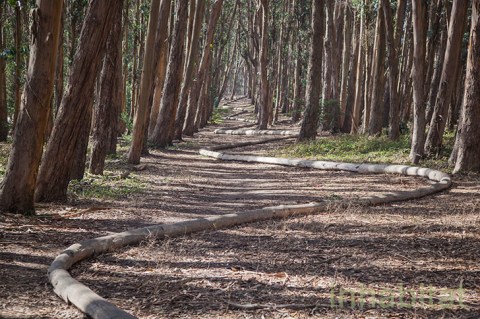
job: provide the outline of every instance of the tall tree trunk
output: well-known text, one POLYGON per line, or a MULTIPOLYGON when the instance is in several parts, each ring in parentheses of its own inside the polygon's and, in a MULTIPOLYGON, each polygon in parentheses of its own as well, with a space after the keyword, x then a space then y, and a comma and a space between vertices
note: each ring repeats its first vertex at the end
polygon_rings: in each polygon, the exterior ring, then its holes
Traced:
MULTIPOLYGON (((134 119, 136 110, 137 102, 137 94, 138 72, 138 54, 142 46, 140 42, 139 35, 140 31, 135 32, 135 27, 134 30, 134 40, 132 49, 133 63, 131 78, 131 100, 130 113, 129 115, 131 119, 134 119)), ((140 12, 140 8, 141 0, 136 0, 135 19, 135 25, 141 25, 140 12)))
POLYGON ((21 11, 20 2, 15 2, 15 36, 14 40, 15 44, 15 57, 14 80, 14 108, 13 127, 15 128, 17 123, 18 115, 20 110, 21 96, 21 73, 22 65, 21 60, 22 30, 21 11))
MULTIPOLYGON (((82 180, 84 177, 86 169, 86 164, 88 147, 91 129, 92 127, 92 122, 94 99, 94 94, 93 94, 86 109, 87 110, 85 116, 81 122, 83 125, 80 124, 80 129, 77 136, 77 141, 73 153, 71 165, 71 171, 68 180, 82 180)), ((95 82, 99 83, 98 82, 98 76, 95 82)))
POLYGON ((283 104, 284 100, 283 97, 284 93, 285 93, 283 89, 284 81, 283 75, 285 74, 284 72, 287 68, 285 61, 287 60, 287 56, 285 48, 288 47, 288 33, 289 31, 286 23, 289 6, 289 2, 285 1, 281 7, 281 20, 279 40, 280 41, 277 48, 277 66, 276 73, 277 71, 276 82, 276 100, 274 110, 275 108, 274 120, 273 118, 274 124, 278 122, 279 113, 281 108, 287 106, 283 104))
MULTIPOLYGON (((148 142, 149 126, 155 90, 155 81, 157 77, 158 73, 153 71, 152 75, 152 79, 151 88, 149 92, 145 124, 145 125, 142 154, 146 155, 149 153, 148 148, 148 142)), ((165 19, 165 21, 160 21, 160 18, 156 25, 157 29, 155 33, 156 35, 154 55, 155 57, 152 70, 158 70, 158 66, 159 62, 162 62, 160 56, 163 46, 167 43, 168 39, 165 39, 164 43, 158 43, 163 39, 164 32, 169 32, 165 30, 168 19, 165 19)), ((160 6, 160 11, 162 15, 164 7, 171 6, 171 4, 167 5, 163 0, 160 6)), ((192 17, 188 17, 189 23, 188 27, 193 29, 193 24, 194 20, 192 17)), ((190 5, 190 11, 194 12, 195 8, 195 4, 193 0, 190 5)), ((186 45, 190 46, 192 44, 188 43, 188 37, 186 45)), ((169 134, 173 135, 173 131, 169 134)))
POLYGON ((425 92, 429 92, 432 82, 431 80, 434 72, 435 64, 435 49, 438 44, 440 37, 441 25, 440 25, 443 8, 443 2, 446 0, 430 0, 430 6, 428 16, 428 33, 426 53, 426 67, 425 92))
POLYGON ((173 129, 179 99, 180 87, 183 75, 184 53, 184 40, 187 27, 187 17, 188 1, 184 0, 180 0, 177 7, 173 36, 163 91, 160 108, 155 129, 153 133, 152 141, 155 147, 165 147, 170 145, 172 136, 168 135, 173 129))
POLYGON ((155 83, 154 94, 151 112, 150 111, 148 140, 152 141, 160 106, 165 79, 168 59, 169 57, 169 29, 168 31, 170 17, 170 13, 172 1, 170 0, 162 0, 160 8, 160 15, 156 43, 156 52, 159 52, 159 58, 157 66, 155 83))
POLYGON ((359 19, 355 16, 353 23, 354 30, 353 31, 354 36, 353 39, 353 52, 350 60, 348 82, 347 84, 345 116, 342 128, 342 132, 346 133, 350 133, 352 130, 354 106, 356 90, 355 82, 356 78, 355 73, 357 69, 358 58, 360 51, 359 39, 360 35, 360 23, 359 19))
POLYGON ((303 121, 298 139, 300 141, 316 138, 319 118, 320 113, 321 79, 319 75, 321 73, 323 53, 322 47, 324 32, 324 0, 313 0, 312 19, 312 27, 313 33, 310 48, 310 54, 307 79, 306 98, 306 107, 303 121))
POLYGON ((75 153, 82 139, 82 134, 85 127, 90 127, 90 123, 86 122, 90 111, 95 82, 105 50, 105 44, 113 24, 114 11, 113 7, 120 4, 116 1, 90 1, 80 36, 78 49, 74 59, 68 85, 56 118, 52 135, 48 143, 39 173, 35 197, 37 201, 49 201, 66 198, 68 184, 72 177, 74 157, 78 154, 75 153))
MULTIPOLYGON (((129 50, 129 33, 130 21, 129 17, 130 5, 130 0, 125 0, 123 16, 123 47, 122 56, 128 54, 129 50)), ((128 73, 128 69, 129 65, 126 59, 122 63, 122 75, 123 79, 122 80, 123 84, 122 89, 122 102, 121 115, 127 112, 127 98, 128 92, 127 94, 128 73)), ((124 120, 122 115, 119 124, 119 135, 124 134, 126 130, 126 123, 124 120)))
MULTIPOLYGON (((4 58, 0 58, 0 142, 3 142, 7 140, 9 130, 8 125, 7 97, 6 84, 6 75, 5 71, 6 67, 6 63, 4 58)), ((4 15, 5 3, 0 3, 0 51, 4 52, 5 48, 4 29, 4 15)))
POLYGON ((268 43, 269 29, 268 25, 269 13, 269 0, 260 0, 262 11, 261 41, 260 52, 260 99, 259 108, 260 114, 258 128, 261 129, 266 129, 268 125, 269 119, 269 93, 268 68, 268 50, 269 52, 268 43))
POLYGON ((92 151, 90 163, 90 172, 93 174, 103 174, 105 164, 106 154, 115 149, 116 139, 118 132, 119 115, 122 104, 122 54, 122 22, 123 0, 115 0, 119 3, 115 10, 114 24, 107 41, 106 52, 99 80, 99 90, 97 93, 97 100, 94 107, 94 115, 92 141, 92 151))
MULTIPOLYGON (((197 5, 195 13, 194 25, 192 34, 192 45, 188 53, 186 71, 185 69, 184 82, 180 94, 178 109, 176 116, 171 118, 170 121, 175 121, 173 128, 174 128, 174 136, 171 135, 171 132, 164 132, 170 135, 169 142, 171 142, 170 137, 173 141, 173 138, 180 140, 182 139, 183 124, 186 116, 188 97, 190 93, 194 78, 195 67, 197 63, 199 52, 200 44, 199 40, 205 13, 206 5, 205 0, 197 0, 197 5)), ((171 128, 171 125, 167 126, 171 128)))
POLYGON ((413 75, 413 89, 414 111, 414 121, 412 143, 410 157, 414 164, 418 164, 424 153, 425 137, 425 98, 424 89, 425 67, 426 41, 425 19, 426 5, 424 1, 412 0, 412 17, 414 44, 413 75))
POLYGON ((458 145, 458 149, 455 166, 454 173, 471 170, 480 171, 480 148, 477 146, 480 139, 480 107, 479 103, 480 99, 480 0, 472 0, 472 11, 470 40, 467 64, 467 72, 463 105, 461 131, 459 132, 458 145))
POLYGON ((231 91, 230 100, 233 100, 235 96, 237 89, 238 78, 240 73, 240 69, 244 66, 241 65, 241 59, 238 59, 236 65, 234 75, 232 82, 232 86, 231 91))
POLYGON ((461 51, 463 34, 468 6, 468 1, 454 1, 453 4, 449 26, 447 45, 438 95, 436 101, 425 146, 425 153, 429 155, 438 154, 441 148, 443 139, 443 135, 445 131, 446 121, 448 113, 448 109, 455 86, 453 82, 457 79, 457 75, 459 67, 459 58, 461 51))
POLYGON ((383 107, 384 105, 383 100, 385 83, 384 78, 385 50, 386 46, 385 37, 385 23, 382 12, 381 6, 378 10, 375 32, 375 41, 373 54, 372 79, 372 95, 370 111, 370 117, 368 131, 369 135, 380 135, 382 130, 383 122, 383 107))
POLYGON ((364 69, 364 59, 365 61, 363 43, 365 23, 364 0, 362 2, 362 8, 360 14, 360 29, 358 34, 359 38, 357 45, 358 45, 358 57, 357 66, 355 72, 355 93, 353 109, 352 120, 351 133, 359 133, 361 126, 361 115, 363 100, 363 95, 364 87, 363 89, 364 69))
POLYGON ((57 57, 55 78, 54 89, 54 95, 52 101, 52 106, 49 112, 46 130, 46 139, 47 141, 50 137, 52 131, 54 119, 58 109, 60 106, 63 95, 64 87, 64 47, 63 49, 64 41, 64 24, 65 6, 62 13, 60 34, 59 41, 57 57))
MULTIPOLYGON (((390 5, 389 1, 385 0, 382 0, 382 10, 379 14, 383 13, 386 29, 388 52, 389 80, 389 97, 390 103, 389 126, 389 139, 395 140, 399 138, 400 132, 400 108, 398 94, 398 48, 396 44, 400 42, 396 40, 401 34, 397 32, 394 33, 394 28, 390 5)), ((403 24, 403 21, 397 21, 397 24, 403 24)))
POLYGON ((240 40, 238 36, 236 36, 236 41, 235 39, 234 45, 231 51, 231 57, 228 59, 226 68, 222 78, 219 91, 217 95, 217 100, 219 104, 221 100, 222 100, 225 93, 230 75, 236 59, 237 55, 237 48, 240 40))
POLYGON ((281 112, 285 114, 291 111, 290 85, 293 84, 293 78, 294 66, 292 65, 294 49, 296 44, 294 40, 292 29, 293 29, 295 6, 296 1, 291 1, 288 8, 288 22, 286 26, 287 30, 285 36, 285 48, 283 53, 282 64, 282 72, 280 76, 280 104, 281 112))
POLYGON ((139 164, 144 143, 145 133, 145 128, 148 114, 151 90, 153 89, 153 83, 155 75, 154 68, 154 60, 158 58, 154 56, 155 50, 155 44, 159 12, 160 4, 160 0, 152 0, 148 26, 148 30, 145 45, 145 50, 143 60, 143 65, 140 88, 137 108, 135 116, 134 123, 131 146, 128 153, 128 163, 133 164, 139 164))
POLYGON ((327 15, 326 32, 324 40, 324 50, 325 58, 324 56, 323 85, 323 130, 333 130, 333 126, 336 110, 335 112, 336 104, 336 93, 335 91, 336 83, 333 83, 335 75, 334 55, 337 54, 336 49, 336 41, 334 22, 334 1, 325 1, 325 8, 327 15))
MULTIPOLYGON (((429 89, 427 104, 426 119, 427 123, 430 123, 432 118, 434 109, 435 107, 435 103, 439 88, 443 68, 443 64, 445 60, 445 55, 447 43, 447 36, 448 28, 441 22, 441 31, 439 44, 437 49, 435 62, 433 68, 434 68, 429 89)), ((442 22, 446 21, 442 17, 442 22)))
MULTIPOLYGON (((301 37, 297 32, 293 32, 293 34, 295 45, 295 60, 294 83, 293 99, 292 112, 292 121, 295 123, 299 121, 301 115, 302 109, 302 102, 303 100, 301 92, 302 90, 302 81, 301 77, 302 73, 302 60, 301 56, 302 46, 302 41, 301 37)), ((296 19, 296 29, 300 29, 300 23, 299 19, 296 19)), ((298 13, 298 4, 295 9, 298 13)), ((321 65, 320 68, 321 71, 321 65)))
POLYGON ((343 48, 342 63, 341 76, 340 99, 340 104, 339 127, 342 128, 345 120, 347 107, 347 100, 349 87, 348 86, 349 72, 351 53, 353 25, 352 24, 352 13, 350 8, 346 8, 344 16, 343 42, 344 40, 343 48))
POLYGON ((224 1, 222 0, 216 0, 213 6, 210 16, 202 58, 195 77, 195 81, 192 85, 191 91, 189 95, 187 107, 187 113, 183 127, 183 134, 189 136, 193 136, 195 129, 195 119, 199 105, 200 97, 206 74, 210 66, 212 49, 216 26, 222 10, 224 1))
POLYGON ((0 208, 5 211, 28 213, 34 212, 34 194, 38 169, 41 159, 48 113, 53 92, 54 78, 58 46, 63 1, 57 0, 36 0, 36 7, 32 12, 33 19, 31 39, 29 64, 27 74, 27 85, 23 93, 22 105, 13 139, 13 144, 6 169, 6 173, 1 185, 0 196, 0 208))

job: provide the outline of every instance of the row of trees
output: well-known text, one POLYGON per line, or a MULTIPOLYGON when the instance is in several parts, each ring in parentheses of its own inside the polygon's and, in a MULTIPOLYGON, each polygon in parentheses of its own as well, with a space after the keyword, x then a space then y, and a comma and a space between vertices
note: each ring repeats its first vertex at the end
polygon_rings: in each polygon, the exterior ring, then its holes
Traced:
POLYGON ((304 100, 306 104, 299 140, 315 138, 318 126, 330 131, 377 136, 385 132, 392 140, 398 139, 403 131, 410 131, 412 144, 410 157, 415 164, 427 156, 438 156, 443 149, 443 140, 446 130, 457 131, 457 139, 449 161, 455 165, 455 172, 480 169, 480 153, 474 141, 480 137, 477 123, 480 119, 476 113, 480 105, 470 94, 479 90, 475 71, 480 62, 475 47, 477 1, 417 0, 352 1, 312 1, 311 6, 302 1, 258 2, 257 10, 243 10, 246 17, 239 20, 250 22, 250 27, 243 31, 247 34, 244 46, 245 62, 249 67, 249 94, 258 107, 260 129, 278 120, 278 112, 290 112, 294 121, 298 120, 304 100), (309 47, 309 58, 301 54, 309 47), (260 92, 254 92, 258 81, 260 92), (309 15, 311 24, 304 24, 309 15))
POLYGON ((0 37, 4 51, 10 45, 22 46, 22 39, 29 38, 29 59, 24 79, 25 85, 19 106, 8 112, 8 101, 16 101, 16 89, 7 95, 8 83, 21 82, 21 49, 14 51, 18 73, 12 78, 4 71, 12 62, 3 58, 0 64, 0 96, 0 119, 3 129, 12 124, 13 144, 0 193, 0 208, 5 211, 32 212, 36 201, 51 201, 65 198, 70 180, 83 178, 87 162, 87 150, 91 144, 89 168, 93 174, 102 174, 106 156, 116 152, 117 137, 128 129, 133 136, 127 162, 138 165, 142 155, 148 154, 148 145, 164 148, 185 135, 190 136, 206 125, 220 99, 244 94, 249 96, 256 107, 259 128, 264 129, 277 122, 279 113, 290 114, 294 123, 304 114, 299 140, 315 138, 319 125, 327 130, 378 135, 387 127, 390 139, 398 139, 403 127, 412 122, 412 160, 416 163, 426 154, 439 153, 445 128, 458 126, 457 141, 452 161, 456 163, 456 171, 479 168, 480 163, 475 142, 479 137, 478 72, 478 0, 464 1, 433 0, 428 2, 413 0, 381 1, 351 0, 338 1, 200 0, 89 0, 37 0, 31 15, 21 18, 29 7, 1 2, 0 8, 7 18, 0 21, 12 30, 22 20, 31 24, 29 29, 19 26, 29 37, 19 36, 20 30, 10 40, 0 37))

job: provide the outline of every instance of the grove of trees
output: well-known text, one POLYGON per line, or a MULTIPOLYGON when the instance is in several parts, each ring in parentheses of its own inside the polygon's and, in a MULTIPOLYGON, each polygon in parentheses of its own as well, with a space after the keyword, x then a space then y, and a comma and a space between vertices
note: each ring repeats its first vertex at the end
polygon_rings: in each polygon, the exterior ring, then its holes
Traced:
POLYGON ((2 211, 29 213, 34 211, 35 203, 65 199, 70 180, 83 178, 86 168, 93 174, 103 174, 106 156, 116 152, 117 139, 124 134, 132 134, 127 162, 137 165, 150 147, 164 148, 186 136, 192 136, 207 124, 221 100, 246 95, 255 106, 259 130, 276 125, 280 114, 290 117, 293 123, 301 122, 299 141, 314 139, 319 129, 344 134, 388 135, 391 140, 399 139, 402 134, 411 134, 411 161, 416 164, 426 157, 434 157, 442 152, 445 131, 456 131, 456 141, 450 160, 455 172, 480 171, 480 0, 118 0, 20 0, 0 2, 0 141, 7 141, 11 136, 12 146, 0 192, 0 207, 2 211))

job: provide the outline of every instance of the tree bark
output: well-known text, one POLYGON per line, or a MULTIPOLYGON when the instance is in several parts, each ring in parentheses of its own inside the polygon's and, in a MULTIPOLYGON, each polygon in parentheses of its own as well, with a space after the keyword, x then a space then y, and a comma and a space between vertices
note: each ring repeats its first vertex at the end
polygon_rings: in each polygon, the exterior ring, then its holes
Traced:
POLYGON ((353 109, 352 120, 351 133, 359 133, 361 128, 361 114, 363 102, 363 93, 364 89, 363 85, 364 73, 364 59, 365 61, 363 43, 365 23, 364 0, 362 2, 362 8, 360 14, 360 25, 358 45, 358 60, 356 65, 355 76, 355 93, 353 109))
POLYGON ((168 31, 170 17, 170 13, 172 1, 170 0, 162 0, 160 8, 160 14, 159 23, 157 31, 156 48, 156 52, 159 52, 158 56, 159 58, 157 66, 153 101, 149 120, 148 139, 151 143, 153 139, 153 134, 158 116, 162 95, 163 88, 165 81, 166 72, 169 55, 169 29, 168 31))
POLYGON ((92 141, 92 150, 90 164, 90 173, 98 175, 103 174, 105 163, 106 155, 115 150, 118 133, 118 128, 122 99, 122 88, 123 84, 122 73, 122 22, 123 0, 117 0, 118 6, 114 8, 116 10, 114 20, 114 24, 107 41, 106 52, 100 77, 99 90, 94 108, 94 115, 92 141))
POLYGON ((36 0, 37 8, 32 11, 33 20, 30 47, 30 55, 27 73, 27 83, 24 92, 16 129, 13 138, 13 144, 6 169, 6 173, 1 185, 0 196, 0 208, 5 211, 28 213, 34 212, 34 194, 38 169, 41 159, 48 113, 50 108, 53 91, 55 69, 58 46, 63 1, 57 0, 36 0))
MULTIPOLYGON (((295 48, 296 53, 295 64, 295 71, 293 85, 294 88, 293 91, 292 120, 295 124, 299 119, 300 121, 300 116, 302 112, 302 66, 303 62, 301 57, 302 45, 302 40, 299 34, 296 32, 295 39, 295 43, 296 41, 295 48)), ((298 29, 300 26, 300 22, 297 19, 296 25, 298 29)), ((320 68, 321 71, 321 65, 320 68)))
POLYGON ((54 119, 58 109, 60 106, 63 95, 64 87, 64 50, 63 46, 64 42, 64 18, 65 6, 62 14, 60 32, 58 47, 58 52, 57 57, 55 78, 54 89, 54 95, 52 99, 52 107, 50 108, 45 135, 47 142, 52 132, 54 119))
POLYGON ((21 97, 21 76, 22 62, 21 56, 22 34, 21 12, 20 9, 20 2, 15 2, 15 36, 14 40, 15 44, 15 57, 14 80, 14 105, 13 128, 15 129, 18 117, 20 111, 21 97))
MULTIPOLYGON (((401 35, 397 32, 394 33, 394 28, 390 5, 389 1, 385 0, 381 0, 382 5, 383 17, 385 22, 387 39, 388 53, 389 81, 389 95, 390 103, 389 126, 389 139, 395 140, 399 138, 400 134, 400 112, 398 93, 398 48, 396 44, 400 42, 396 39, 401 35)), ((403 24, 403 21, 397 21, 397 24, 403 24)))
POLYGON ((470 40, 467 63, 467 72, 462 116, 461 132, 459 132, 458 149, 454 173, 465 171, 480 171, 480 148, 477 146, 480 139, 480 107, 479 103, 480 99, 480 0, 472 0, 472 14, 470 40))
POLYGON ((340 102, 340 111, 339 122, 338 124, 340 128, 343 128, 346 116, 347 106, 349 75, 349 71, 351 54, 353 26, 352 23, 352 14, 351 9, 346 7, 344 17, 343 42, 344 40, 343 49, 341 75, 340 102))
POLYGON ((193 136, 195 128, 195 120, 200 99, 200 95, 204 82, 206 74, 210 66, 212 50, 216 26, 216 25, 222 11, 224 0, 216 0, 213 6, 208 25, 205 44, 201 61, 199 65, 197 73, 195 77, 195 81, 192 85, 191 91, 188 100, 187 109, 187 113, 183 127, 183 134, 189 136, 193 136))
MULTIPOLYGON (((137 100, 138 71, 138 56, 142 46, 140 42, 139 35, 140 31, 136 31, 134 35, 133 45, 132 50, 132 56, 133 64, 131 78, 131 96, 130 115, 129 113, 130 119, 134 119, 136 110, 137 100)), ((141 25, 140 12, 140 8, 141 0, 136 0, 135 19, 135 25, 141 25)))
POLYGON ((306 98, 306 108, 299 136, 297 141, 302 141, 310 139, 315 139, 317 132, 320 111, 321 81, 320 73, 321 75, 322 67, 322 59, 323 52, 322 48, 324 32, 324 0, 313 0, 312 19, 312 27, 313 33, 310 48, 310 54, 307 79, 306 98))
POLYGON ((383 98, 385 83, 384 78, 385 68, 384 70, 385 58, 385 50, 386 46, 385 37, 385 23, 382 12, 381 6, 378 10, 376 25, 374 50, 373 51, 372 82, 372 95, 370 111, 370 115, 368 131, 369 135, 380 135, 382 130, 383 122, 383 98))
MULTIPOLYGON (((6 84, 6 72, 5 74, 6 67, 6 63, 4 58, 0 58, 0 142, 6 142, 9 133, 8 120, 7 97, 6 84)), ((3 52, 5 50, 4 27, 4 12, 5 4, 1 2, 0 7, 0 52, 3 52)))
POLYGON ((417 164, 424 155, 425 135, 425 97, 424 90, 425 68, 426 40, 425 19, 426 5, 424 1, 412 0, 412 17, 414 44, 413 73, 413 89, 414 111, 414 120, 412 142, 410 158, 414 164, 417 164))
POLYGON ((269 28, 268 24, 269 14, 269 0, 260 0, 262 11, 261 39, 260 54, 259 59, 260 57, 260 83, 259 120, 258 129, 267 129, 268 124, 269 120, 269 94, 268 67, 268 50, 269 52, 268 44, 269 28))
MULTIPOLYGON (((186 117, 188 97, 191 90, 194 78, 195 67, 197 63, 199 52, 200 43, 199 42, 201 28, 205 13, 206 5, 205 0, 197 0, 197 5, 195 15, 194 26, 192 36, 192 46, 188 52, 187 65, 185 72, 184 81, 181 91, 179 100, 178 111, 175 118, 170 119, 175 120, 174 129, 175 130, 173 138, 181 140, 182 136, 183 126, 186 117)), ((171 132, 167 133, 171 135, 171 132)))
POLYGON ((160 0, 152 0, 148 26, 148 30, 145 44, 145 48, 143 60, 143 65, 140 88, 136 113, 135 115, 131 146, 128 155, 128 163, 133 164, 139 164, 144 143, 145 133, 145 127, 147 121, 151 90, 153 89, 153 83, 155 75, 154 68, 154 61, 157 57, 154 56, 155 50, 155 44, 159 12, 160 4, 160 0))
MULTIPOLYGON (((445 60, 445 54, 447 43, 447 38, 448 26, 446 26, 442 23, 441 26, 440 42, 438 46, 436 54, 436 59, 433 68, 433 73, 430 84, 428 97, 427 104, 426 119, 427 123, 430 123, 432 118, 434 109, 435 107, 435 103, 439 88, 443 68, 443 64, 445 60)), ((442 22, 446 20, 442 17, 442 22)))
POLYGON ((95 82, 105 50, 105 44, 113 24, 114 6, 118 5, 118 1, 96 1, 90 0, 79 41, 79 45, 73 63, 68 86, 63 98, 45 154, 40 168, 35 196, 36 201, 50 201, 66 198, 67 188, 72 175, 74 158, 77 154, 75 153, 82 139, 82 135, 86 126, 90 128, 90 123, 86 122, 90 111, 95 82))
POLYGON ((152 141, 155 147, 167 147, 171 142, 171 136, 168 134, 173 130, 179 99, 180 87, 183 75, 184 53, 184 40, 187 27, 187 18, 188 0, 180 0, 178 4, 172 41, 164 86, 162 96, 161 104, 155 129, 153 135, 152 141))
POLYGON ((454 1, 450 18, 447 45, 440 84, 439 90, 436 101, 425 146, 425 153, 429 155, 438 154, 441 148, 446 125, 446 120, 448 113, 448 107, 450 103, 455 86, 453 82, 457 79, 457 75, 459 67, 459 58, 461 51, 463 34, 468 6, 468 1, 454 1))
POLYGON ((336 44, 335 46, 336 39, 334 23, 334 1, 325 1, 326 19, 326 25, 324 41, 324 55, 323 86, 322 130, 333 130, 336 125, 336 120, 335 122, 337 104, 336 97, 336 83, 334 83, 336 69, 335 68, 334 55, 338 54, 336 51, 336 44))

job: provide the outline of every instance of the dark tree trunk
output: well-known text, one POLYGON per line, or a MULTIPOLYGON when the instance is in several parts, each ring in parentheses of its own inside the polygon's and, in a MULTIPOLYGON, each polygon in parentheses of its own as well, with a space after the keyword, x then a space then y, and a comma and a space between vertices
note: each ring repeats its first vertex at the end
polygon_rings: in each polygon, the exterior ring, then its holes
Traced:
POLYGON ((347 103, 349 87, 348 84, 349 84, 350 64, 352 41, 353 26, 352 21, 352 14, 350 8, 346 8, 344 18, 344 27, 343 32, 344 36, 343 38, 344 42, 343 47, 342 63, 341 76, 340 99, 340 104, 339 127, 343 129, 344 124, 347 113, 347 103))
MULTIPOLYGON (((365 73, 364 68, 364 50, 363 45, 365 22, 365 15, 363 6, 360 13, 360 28, 358 34, 359 39, 357 45, 358 54, 358 58, 356 62, 355 77, 355 89, 353 105, 352 122, 351 129, 351 133, 359 133, 361 124, 361 116, 363 101, 363 95, 364 89, 363 85, 364 73, 365 73)), ((362 0, 362 6, 364 3, 362 0)))
POLYGON ((268 0, 261 0, 262 14, 261 39, 260 54, 260 93, 259 108, 260 114, 258 128, 261 129, 266 129, 268 125, 269 119, 269 112, 270 106, 268 102, 269 100, 269 95, 270 87, 268 79, 268 36, 269 2, 268 0))
POLYGON ((389 80, 389 99, 390 103, 389 126, 389 139, 395 140, 399 138, 400 134, 400 109, 398 93, 398 52, 399 48, 398 46, 400 42, 396 39, 401 36, 399 32, 398 24, 403 25, 403 20, 398 21, 398 16, 397 19, 397 28, 394 28, 394 23, 392 17, 390 5, 389 1, 385 0, 382 0, 382 8, 386 29, 388 52, 389 80), (397 32, 393 31, 397 29, 397 32))
POLYGON ((90 1, 84 21, 78 47, 71 70, 68 87, 64 95, 44 157, 40 169, 35 196, 37 201, 49 201, 66 198, 67 189, 74 168, 73 164, 77 149, 81 143, 85 127, 90 128, 89 115, 95 82, 105 50, 106 42, 114 21, 114 6, 119 5, 118 1, 90 1))
POLYGON ((149 116, 149 109, 150 97, 155 77, 155 60, 159 57, 155 57, 155 43, 160 4, 160 0, 153 0, 151 4, 147 37, 145 43, 145 49, 143 59, 143 65, 138 102, 134 122, 131 147, 128 153, 128 162, 131 164, 139 164, 144 144, 146 124, 149 116))
POLYGON ((18 115, 20 110, 21 96, 21 77, 22 61, 21 56, 22 34, 22 23, 20 7, 20 2, 15 2, 15 36, 14 40, 15 44, 15 57, 14 80, 14 106, 13 127, 15 128, 17 123, 18 115))
POLYGON ((480 148, 478 147, 480 138, 480 107, 479 103, 480 99, 480 0, 472 0, 472 14, 470 38, 467 66, 467 71, 464 100, 461 129, 459 133, 457 149, 458 148, 454 173, 465 171, 480 171, 480 148))
MULTIPOLYGON (((5 74, 6 66, 5 59, 0 57, 0 142, 5 142, 7 139, 9 130, 8 125, 7 99, 6 82, 6 72, 5 74)), ((0 52, 4 52, 5 48, 4 29, 4 12, 5 4, 0 2, 0 52)))
POLYGON ((174 138, 180 140, 182 139, 183 124, 186 116, 188 97, 194 80, 193 76, 195 71, 195 67, 198 59, 199 51, 199 38, 206 7, 205 0, 198 0, 195 15, 192 37, 192 45, 188 53, 187 64, 185 72, 184 83, 181 90, 178 107, 178 111, 175 118, 174 135, 172 138, 171 132, 166 132, 172 139, 174 138))
MULTIPOLYGON (((429 93, 427 103, 426 122, 430 124, 435 106, 435 101, 438 93, 442 72, 447 42, 447 27, 442 24, 442 28, 440 38, 440 42, 437 49, 436 58, 433 68, 433 73, 430 84, 429 89, 429 93)), ((443 17, 441 21, 445 21, 443 17)))
POLYGON ((115 149, 118 132, 118 127, 122 98, 122 47, 122 19, 123 0, 115 0, 119 3, 115 13, 114 24, 107 41, 107 47, 99 82, 99 91, 97 95, 97 100, 94 107, 92 143, 92 151, 90 163, 90 172, 93 174, 103 174, 105 163, 107 153, 111 153, 115 149))
POLYGON ((448 109, 455 86, 453 82, 457 79, 459 64, 459 58, 462 46, 462 38, 468 6, 468 1, 454 1, 449 24, 449 32, 445 57, 438 95, 436 101, 425 146, 425 153, 430 155, 439 153, 441 148, 446 125, 446 120, 448 113, 448 109))
POLYGON ((153 133, 155 129, 156 123, 158 116, 162 95, 163 88, 165 80, 168 59, 169 57, 169 34, 168 29, 170 17, 170 12, 172 1, 170 0, 162 0, 160 8, 160 17, 157 31, 156 48, 157 55, 159 58, 157 65, 154 93, 149 121, 148 136, 148 140, 151 141, 153 137, 153 133))
POLYGON ((63 11, 61 20, 61 25, 59 41, 57 57, 55 78, 54 95, 52 101, 52 106, 49 112, 47 125, 45 134, 47 142, 52 132, 54 119, 58 109, 60 106, 63 95, 64 87, 64 51, 63 47, 64 37, 64 11, 63 11))
POLYGON ((171 136, 168 135, 173 129, 178 103, 181 83, 183 74, 184 40, 187 27, 187 17, 188 1, 184 0, 180 0, 178 4, 173 35, 166 75, 161 102, 160 108, 155 129, 153 133, 152 140, 155 147, 167 147, 171 142, 171 136))
POLYGON ((425 140, 425 97, 424 90, 425 68, 426 40, 425 20, 426 6, 425 2, 423 1, 412 0, 412 19, 414 34, 414 47, 413 70, 413 89, 414 111, 414 123, 410 158, 414 164, 418 164, 419 160, 423 157, 425 140))
POLYGON ((36 7, 32 12, 33 18, 33 24, 30 47, 30 56, 26 82, 30 84, 25 87, 22 101, 22 105, 13 139, 13 144, 6 169, 6 173, 1 185, 0 198, 0 208, 5 211, 28 213, 34 212, 34 194, 39 164, 41 159, 48 113, 53 92, 54 78, 63 1, 57 0, 37 0, 36 7))
POLYGON ((196 80, 193 84, 189 96, 187 108, 187 113, 183 127, 183 134, 189 136, 193 136, 195 129, 195 121, 199 104, 202 89, 207 72, 210 66, 213 43, 217 22, 223 7, 223 0, 216 0, 213 6, 208 25, 206 39, 202 57, 196 76, 195 75, 196 80))
POLYGON ((370 111, 370 117, 368 131, 369 135, 381 135, 383 124, 384 105, 383 100, 384 95, 385 79, 384 75, 385 71, 384 67, 385 63, 386 44, 385 39, 385 22, 382 13, 382 8, 379 8, 377 18, 375 36, 375 41, 373 55, 372 80, 372 97, 370 111))
POLYGON ((322 48, 324 32, 324 0, 313 0, 312 19, 312 27, 313 33, 310 48, 310 54, 307 79, 306 98, 306 108, 298 140, 301 141, 309 139, 313 139, 316 137, 320 112, 321 80, 320 76, 322 69, 322 56, 323 52, 322 48))
MULTIPOLYGON (((292 121, 296 123, 300 120, 302 109, 303 104, 302 89, 302 62, 303 62, 301 58, 302 44, 301 38, 298 32, 294 32, 295 43, 296 51, 294 78, 294 84, 293 82, 294 88, 293 96, 292 115, 292 121)), ((296 24, 297 30, 300 26, 300 23, 297 18, 296 24)))

